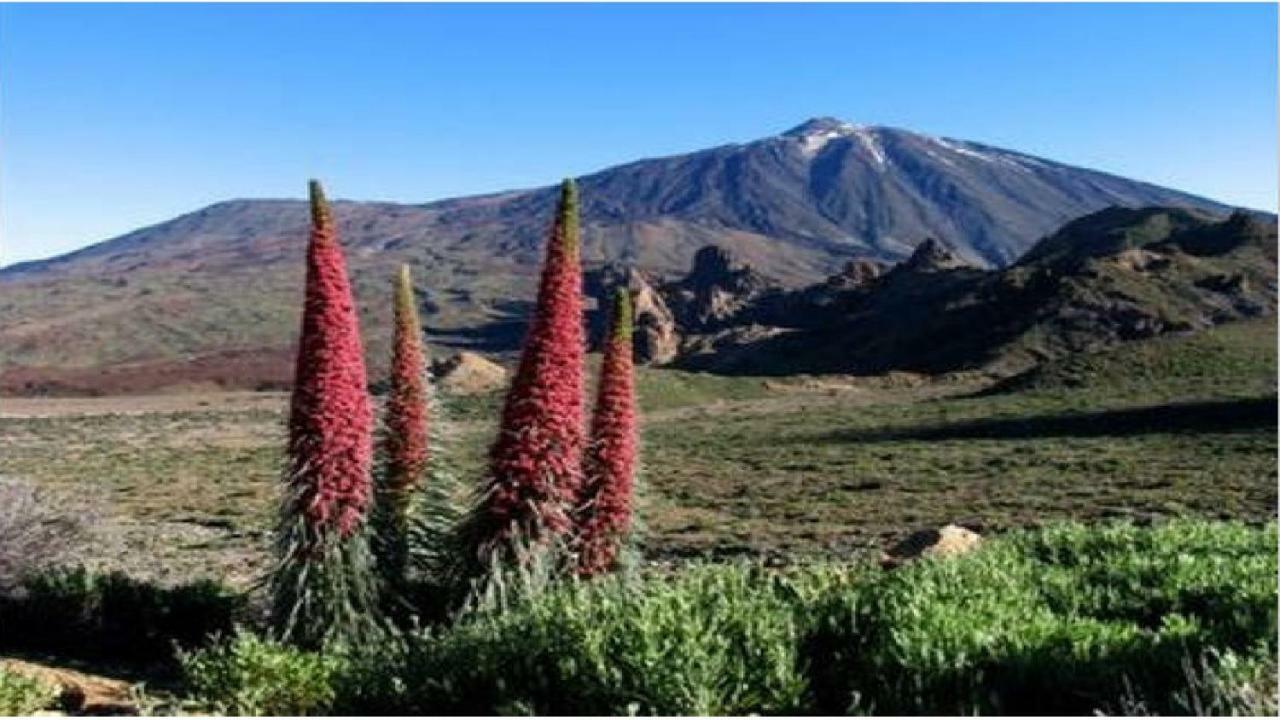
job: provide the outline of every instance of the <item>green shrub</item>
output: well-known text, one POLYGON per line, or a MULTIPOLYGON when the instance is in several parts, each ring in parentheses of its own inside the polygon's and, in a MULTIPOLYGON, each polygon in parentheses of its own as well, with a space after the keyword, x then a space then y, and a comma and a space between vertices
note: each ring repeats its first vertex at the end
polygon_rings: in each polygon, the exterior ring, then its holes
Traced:
POLYGON ((163 587, 136 580, 120 573, 100 575, 81 569, 63 569, 29 578, 18 595, 0 599, 0 623, 4 628, 0 646, 28 651, 60 653, 65 656, 139 663, 171 661, 175 647, 192 648, 205 644, 211 636, 229 633, 246 605, 244 597, 208 580, 171 587, 163 587))
POLYGON ((1080 714, 1117 706, 1126 695, 1138 694, 1154 712, 1178 711, 1176 696, 1187 688, 1186 663, 1211 650, 1238 652, 1255 664, 1274 657, 1276 628, 1275 527, 1262 531, 1237 525, 1177 522, 1148 530, 1125 525, 1091 529, 1069 526, 1002 538, 978 553, 950 560, 920 562, 826 597, 816 609, 806 647, 815 699, 823 712, 865 711, 895 714, 1043 713, 1080 714))
POLYGON ((57 700, 59 693, 57 689, 47 684, 0 668, 0 716, 17 716, 30 715, 38 711, 50 708, 57 700))
POLYGON ((796 712, 803 708, 805 684, 797 659, 797 628, 785 581, 754 567, 697 567, 671 579, 611 578, 595 583, 576 583, 524 600, 503 612, 478 613, 449 630, 411 635, 396 645, 388 674, 388 651, 358 660, 345 704, 368 712, 474 714, 511 713, 566 714, 690 714, 713 715, 796 712))
POLYGON ((1203 636, 1213 644, 1240 649, 1261 635, 1276 636, 1276 526, 1263 531, 1242 524, 1181 521, 1145 529, 1127 525, 1092 527, 1062 524, 1034 534, 1021 534, 1011 539, 1022 552, 1039 563, 1044 600, 1055 612, 1085 615, 1101 619, 1127 621, 1154 630, 1166 616, 1177 614, 1196 619, 1203 636))
POLYGON ((240 633, 226 641, 196 652, 179 654, 187 689, 202 703, 221 714, 270 716, 322 714, 330 709, 334 700, 333 677, 342 664, 340 656, 303 651, 245 633, 240 633))

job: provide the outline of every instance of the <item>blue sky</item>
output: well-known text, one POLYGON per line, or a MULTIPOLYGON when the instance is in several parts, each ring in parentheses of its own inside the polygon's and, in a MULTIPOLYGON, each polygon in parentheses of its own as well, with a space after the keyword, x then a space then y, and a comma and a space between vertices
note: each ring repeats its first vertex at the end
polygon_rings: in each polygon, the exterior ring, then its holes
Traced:
POLYGON ((829 115, 989 143, 1184 189, 1236 204, 1276 209, 1276 5, 1099 5, 113 5, 0 5, 0 264, 57 254, 232 197, 302 197, 307 177, 321 176, 335 197, 413 201, 540 185, 626 161, 776 134, 812 115, 829 115))

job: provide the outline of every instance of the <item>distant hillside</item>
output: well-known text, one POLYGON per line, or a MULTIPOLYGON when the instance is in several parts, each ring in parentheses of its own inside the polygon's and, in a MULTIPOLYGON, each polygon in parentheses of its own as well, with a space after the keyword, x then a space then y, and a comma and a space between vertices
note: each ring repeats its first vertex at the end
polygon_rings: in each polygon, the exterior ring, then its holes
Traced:
MULTIPOLYGON (((812 120, 777 136, 610 168, 580 179, 584 206, 584 257, 589 267, 621 262, 664 277, 681 274, 700 247, 716 243, 788 287, 799 287, 830 274, 851 259, 902 260, 928 235, 945 240, 961 258, 985 267, 1010 263, 1042 237, 1072 218, 1110 206, 1174 205, 1225 216, 1230 208, 1204 198, 987 145, 823 118, 812 120)), ((265 371, 266 358, 288 357, 296 329, 307 214, 303 202, 293 200, 231 200, 53 259, 0 268, 0 388, 84 376, 110 366, 140 379, 156 371, 165 377, 195 366, 201 382, 248 384, 278 381, 288 364, 265 371), (217 369, 227 355, 237 358, 225 374, 217 369)), ((400 261, 413 265, 424 317, 433 345, 505 352, 519 344, 554 193, 550 187, 412 205, 340 201, 335 208, 355 280, 374 373, 379 373, 390 327, 386 311, 390 274, 400 261)))
POLYGON ((924 243, 911 258, 886 271, 859 271, 801 291, 777 291, 760 295, 696 337, 686 338, 680 365, 723 372, 776 374, 910 370, 934 373, 979 368, 1009 373, 1073 353, 1092 352, 1123 342, 1168 334, 1191 333, 1231 321, 1274 315, 1276 307, 1276 222, 1241 213, 1224 220, 1180 209, 1162 208, 1131 209, 1113 208, 1079 219, 1042 241, 1015 265, 996 271, 968 266, 940 243, 924 243))

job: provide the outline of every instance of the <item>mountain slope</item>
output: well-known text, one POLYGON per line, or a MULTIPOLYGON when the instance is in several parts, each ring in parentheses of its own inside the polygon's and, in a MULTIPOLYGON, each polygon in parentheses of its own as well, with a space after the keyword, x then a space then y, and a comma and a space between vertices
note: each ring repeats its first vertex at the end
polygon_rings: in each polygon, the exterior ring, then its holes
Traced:
MULTIPOLYGON (((686 267, 694 251, 712 238, 739 232, 765 242, 783 241, 800 260, 750 258, 753 253, 769 254, 768 248, 734 248, 768 274, 786 278, 824 267, 822 256, 865 256, 900 261, 927 235, 942 238, 968 260, 998 266, 1016 259, 1039 238, 1074 218, 1110 206, 1168 205, 1225 213, 1227 206, 1192 195, 981 144, 935 137, 887 127, 856 125, 819 117, 772 138, 618 166, 581 178, 590 259, 631 261, 649 270, 672 272, 686 267)), ((9 278, 54 272, 73 273, 89 268, 121 272, 160 262, 196 262, 206 267, 277 260, 297 251, 292 241, 306 213, 300 200, 242 200, 226 202, 51 260, 19 264, 0 270, 0 277, 9 278)), ((426 246, 437 251, 483 250, 487 254, 515 253, 534 260, 554 198, 554 187, 417 204, 345 203, 339 205, 348 243, 365 250, 392 252, 426 246)))
MULTIPOLYGON (((989 146, 816 118, 778 136, 671 157, 643 160, 581 177, 584 217, 584 258, 589 265, 620 261, 660 275, 683 272, 698 249, 712 242, 726 247, 764 273, 793 288, 823 278, 852 258, 902 260, 926 236, 941 237, 971 262, 1005 265, 1063 222, 1106 206, 1164 204, 1225 214, 1225 206, 1194 196, 989 146)), ((0 375, 19 371, 37 385, 44 369, 83 372, 118 364, 181 363, 213 354, 287 356, 295 335, 307 217, 303 201, 234 199, 60 257, 0 269, 0 375)), ((390 327, 385 310, 391 271, 400 261, 412 264, 431 340, 437 344, 509 351, 518 343, 555 194, 550 187, 422 204, 339 202, 334 206, 352 269, 376 374, 390 327)))

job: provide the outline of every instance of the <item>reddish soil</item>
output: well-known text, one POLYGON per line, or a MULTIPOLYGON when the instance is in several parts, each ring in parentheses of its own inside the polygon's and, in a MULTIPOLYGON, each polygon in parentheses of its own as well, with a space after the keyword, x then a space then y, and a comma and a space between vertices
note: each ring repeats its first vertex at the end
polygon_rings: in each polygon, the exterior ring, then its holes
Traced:
POLYGON ((289 347, 269 347, 218 351, 177 360, 172 359, 132 362, 103 367, 70 368, 13 367, 0 372, 0 396, 93 396, 150 393, 163 390, 169 392, 201 392, 215 390, 275 390, 288 388, 292 380, 295 349, 289 347))

